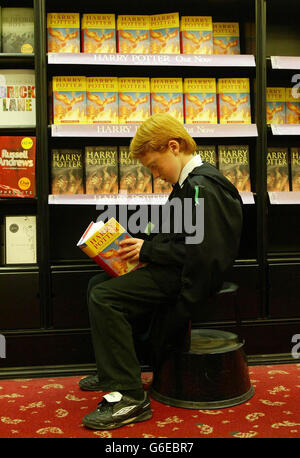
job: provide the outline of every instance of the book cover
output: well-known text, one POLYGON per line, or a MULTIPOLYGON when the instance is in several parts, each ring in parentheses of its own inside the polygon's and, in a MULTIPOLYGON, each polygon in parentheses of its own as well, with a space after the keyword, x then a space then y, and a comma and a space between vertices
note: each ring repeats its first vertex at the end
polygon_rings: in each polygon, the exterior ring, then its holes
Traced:
POLYGON ((186 54, 213 54, 213 35, 212 16, 182 16, 180 22, 181 53, 186 54))
POLYGON ((297 90, 298 94, 298 98, 294 97, 292 88, 286 88, 285 91, 286 110, 285 119, 285 123, 288 124, 300 124, 300 93, 298 88, 297 90))
POLYGON ((288 156, 288 148, 282 147, 269 147, 267 151, 267 191, 280 192, 285 191, 289 191, 289 179, 288 156))
POLYGON ((34 53, 34 12, 33 8, 9 8, 2 8, 2 53, 34 53))
POLYGON ((119 103, 119 123, 123 124, 136 123, 143 123, 150 115, 150 81, 148 77, 118 77, 119 103))
POLYGON ((150 36, 149 32, 150 26, 150 19, 148 15, 118 15, 117 22, 117 52, 122 53, 148 54, 150 50, 150 36))
POLYGON ((248 145, 218 145, 218 151, 219 169, 228 180, 237 188, 239 192, 251 192, 250 172, 249 165, 249 149, 248 145))
POLYGON ((86 76, 54 76, 52 81, 53 83, 53 118, 54 124, 86 124, 86 76))
POLYGON ((5 198, 10 197, 27 197, 31 198, 35 196, 35 176, 36 154, 36 137, 10 136, 0 136, 0 196, 5 198))
POLYGON ((267 106, 266 108, 267 124, 284 124, 285 122, 286 103, 285 102, 285 88, 281 87, 266 87, 266 102, 267 106))
POLYGON ((120 242, 131 237, 131 236, 114 218, 110 218, 106 223, 99 221, 95 223, 91 222, 78 243, 77 246, 91 258, 104 270, 113 277, 123 275, 146 265, 145 264, 137 261, 131 262, 127 260, 122 260, 118 255, 118 251, 120 248, 120 242))
POLYGON ((116 53, 116 37, 115 14, 83 14, 81 22, 82 50, 85 53, 116 53))
POLYGON ((80 53, 80 13, 47 13, 47 48, 48 52, 63 53, 80 53))
POLYGON ((150 171, 145 167, 141 164, 137 158, 133 158, 128 146, 119 146, 119 167, 120 179, 119 192, 122 194, 145 194, 152 193, 152 175, 150 171))
POLYGON ((175 117, 179 121, 183 123, 184 122, 183 99, 183 87, 182 78, 151 78, 151 109, 152 115, 159 113, 167 113, 175 117))
POLYGON ((87 124, 93 124, 97 123, 118 124, 118 77, 86 77, 86 108, 87 124))
POLYGON ((36 126, 36 104, 35 81, 35 71, 32 69, 0 69, 0 125, 19 126, 36 126))
POLYGON ((291 147, 291 169, 292 187, 292 191, 300 191, 300 148, 298 147, 291 147))
POLYGON ((249 78, 220 78, 217 84, 218 118, 220 124, 251 124, 250 94, 250 87, 249 78))
POLYGON ((214 145, 197 145, 196 148, 195 155, 198 154, 200 155, 202 160, 207 162, 213 165, 217 168, 217 163, 216 146, 214 145))
POLYGON ((17 216, 5 216, 5 264, 31 264, 37 262, 36 224, 36 215, 19 215, 17 216))
POLYGON ((114 194, 118 193, 118 155, 117 146, 85 146, 85 186, 86 194, 114 194))
POLYGON ((171 184, 162 179, 158 177, 154 178, 153 179, 153 192, 159 194, 169 194, 171 193, 173 188, 171 184))
POLYGON ((184 115, 186 124, 201 123, 218 124, 217 112, 216 78, 184 78, 184 115))
POLYGON ((239 27, 239 23, 235 22, 213 22, 213 54, 226 54, 228 55, 233 54, 240 54, 240 46, 239 27))
POLYGON ((84 194, 83 177, 83 162, 82 151, 77 149, 51 149, 51 193, 55 195, 64 194, 84 194))
POLYGON ((150 15, 150 54, 180 54, 180 39, 179 16, 179 12, 164 14, 150 15))

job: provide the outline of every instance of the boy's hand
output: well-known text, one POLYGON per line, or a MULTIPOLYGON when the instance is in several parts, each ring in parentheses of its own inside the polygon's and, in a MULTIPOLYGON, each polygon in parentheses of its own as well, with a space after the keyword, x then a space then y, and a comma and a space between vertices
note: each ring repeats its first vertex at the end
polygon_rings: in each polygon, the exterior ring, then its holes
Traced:
POLYGON ((141 239, 135 238, 130 238, 120 242, 119 246, 120 245, 121 249, 118 251, 121 258, 121 259, 128 260, 131 262, 139 260, 139 256, 141 248, 145 240, 141 239))

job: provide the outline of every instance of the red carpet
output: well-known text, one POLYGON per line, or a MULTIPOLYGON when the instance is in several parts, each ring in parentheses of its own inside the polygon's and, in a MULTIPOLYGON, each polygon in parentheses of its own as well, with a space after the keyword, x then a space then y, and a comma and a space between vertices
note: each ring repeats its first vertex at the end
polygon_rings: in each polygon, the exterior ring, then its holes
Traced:
MULTIPOLYGON (((95 431, 87 429, 81 424, 82 416, 95 409, 101 397, 101 393, 81 391, 77 384, 82 376, 34 379, 0 380, 0 438, 7 438, 300 438, 300 364, 286 364, 284 365, 260 366, 249 367, 250 378, 255 390, 254 396, 246 403, 233 407, 220 410, 194 410, 171 407, 152 400, 153 416, 151 420, 109 431, 95 431)), ((149 386, 149 374, 143 374, 143 379, 149 386)))

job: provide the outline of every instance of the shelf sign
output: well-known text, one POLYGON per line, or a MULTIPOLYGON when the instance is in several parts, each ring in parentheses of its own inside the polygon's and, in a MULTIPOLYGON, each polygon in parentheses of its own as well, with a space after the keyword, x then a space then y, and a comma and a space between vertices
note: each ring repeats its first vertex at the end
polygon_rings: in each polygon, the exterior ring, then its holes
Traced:
POLYGON ((199 55, 177 54, 127 54, 117 53, 113 54, 95 53, 48 53, 48 64, 68 64, 91 65, 117 65, 140 66, 190 66, 209 67, 213 66, 220 67, 255 67, 255 60, 253 55, 199 55))
POLYGON ((241 192, 239 193, 243 202, 243 204, 255 204, 254 197, 253 193, 251 192, 241 192))
POLYGON ((98 206, 109 205, 164 205, 168 198, 168 194, 117 194, 89 195, 85 194, 77 195, 65 194, 67 195, 48 195, 48 203, 51 205, 94 205, 98 206))
POLYGON ((298 124, 271 124, 271 130, 273 135, 300 135, 300 125, 298 124))
POLYGON ((286 205, 300 204, 300 192, 298 191, 295 191, 291 192, 268 192, 270 201, 271 204, 275 205, 288 204, 286 205))
POLYGON ((300 70, 300 57, 286 56, 271 56, 271 64, 273 69, 291 69, 300 70))

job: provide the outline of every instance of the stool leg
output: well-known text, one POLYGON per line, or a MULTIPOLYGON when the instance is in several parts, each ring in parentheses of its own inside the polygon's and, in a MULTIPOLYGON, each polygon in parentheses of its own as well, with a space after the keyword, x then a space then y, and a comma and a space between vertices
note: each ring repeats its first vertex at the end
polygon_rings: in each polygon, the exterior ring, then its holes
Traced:
POLYGON ((240 310, 238 302, 238 295, 236 292, 234 295, 234 308, 236 323, 237 333, 239 337, 239 340, 242 341, 243 339, 242 334, 241 317, 240 310))

